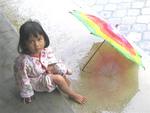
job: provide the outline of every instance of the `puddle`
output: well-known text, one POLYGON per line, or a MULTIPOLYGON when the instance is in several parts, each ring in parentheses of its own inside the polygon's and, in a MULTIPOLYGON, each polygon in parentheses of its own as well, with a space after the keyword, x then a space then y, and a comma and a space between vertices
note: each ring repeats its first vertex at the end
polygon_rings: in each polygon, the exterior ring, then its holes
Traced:
MULTIPOLYGON (((108 44, 104 43, 99 49, 89 62, 84 69, 80 74, 80 79, 76 84, 77 90, 88 97, 88 103, 83 106, 85 107, 80 108, 80 106, 73 106, 76 110, 80 110, 76 112, 79 113, 96 113, 102 111, 121 112, 138 90, 138 66, 125 58, 125 57, 121 55, 112 47, 108 44)), ((100 44, 101 43, 96 43, 93 47, 90 52, 89 56, 92 56, 93 52, 100 44)))

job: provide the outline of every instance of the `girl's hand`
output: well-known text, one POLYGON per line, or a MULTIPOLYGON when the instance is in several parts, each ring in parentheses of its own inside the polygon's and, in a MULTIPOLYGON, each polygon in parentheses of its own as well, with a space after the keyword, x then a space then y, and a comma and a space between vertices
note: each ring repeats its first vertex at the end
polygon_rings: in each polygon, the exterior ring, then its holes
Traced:
POLYGON ((23 100, 24 104, 28 104, 32 102, 32 101, 31 97, 27 97, 29 98, 23 98, 23 100))
POLYGON ((72 70, 68 69, 66 74, 68 75, 72 75, 72 70))

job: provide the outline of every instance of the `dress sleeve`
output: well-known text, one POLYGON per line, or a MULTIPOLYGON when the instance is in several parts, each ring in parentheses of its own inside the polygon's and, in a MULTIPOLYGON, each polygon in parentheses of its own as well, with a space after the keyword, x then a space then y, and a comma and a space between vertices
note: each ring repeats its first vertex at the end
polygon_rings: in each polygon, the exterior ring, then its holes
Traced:
POLYGON ((67 74, 67 68, 63 63, 59 62, 54 65, 54 66, 58 74, 64 75, 67 74))
POLYGON ((26 62, 27 61, 21 60, 17 60, 19 61, 15 62, 14 69, 14 74, 16 79, 17 85, 18 86, 20 91, 20 95, 22 98, 26 98, 30 97, 34 95, 34 92, 30 83, 30 80, 27 73, 28 73, 28 66, 26 62))
POLYGON ((48 47, 47 50, 47 52, 48 64, 56 64, 54 66, 57 73, 58 74, 65 75, 67 72, 67 67, 63 64, 61 60, 59 60, 56 58, 54 53, 51 47, 48 47))

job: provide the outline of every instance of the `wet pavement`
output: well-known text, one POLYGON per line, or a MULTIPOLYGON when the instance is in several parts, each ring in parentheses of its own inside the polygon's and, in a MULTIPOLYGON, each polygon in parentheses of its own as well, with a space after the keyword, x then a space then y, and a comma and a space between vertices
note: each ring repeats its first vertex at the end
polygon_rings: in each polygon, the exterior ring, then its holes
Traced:
MULTIPOLYGON (((17 54, 16 50, 17 36, 18 38, 17 32, 20 25, 26 20, 30 18, 36 19, 40 21, 46 30, 51 40, 51 44, 56 51, 56 55, 61 57, 65 63, 73 69, 74 73, 70 78, 73 82, 73 87, 80 92, 88 97, 89 99, 88 103, 83 106, 80 106, 68 100, 70 106, 69 107, 68 113, 72 113, 72 109, 76 113, 111 113, 115 112, 128 113, 150 113, 150 101, 148 101, 150 94, 150 81, 149 83, 150 78, 149 73, 150 69, 149 64, 150 66, 150 37, 149 39, 150 31, 150 0, 82 0, 84 1, 77 0, 73 0, 69 1, 65 0, 53 2, 49 0, 49 2, 45 0, 46 1, 41 2, 40 0, 35 1, 29 0, 24 1, 22 0, 8 0, 7 2, 4 0, 0 0, 0 6, 1 12, 0 19, 0 41, 1 59, 0 63, 1 69, 1 78, 0 82, 1 86, 0 89, 8 89, 2 92, 0 103, 1 108, 7 105, 6 103, 10 102, 8 109, 6 107, 3 113, 11 112, 17 110, 22 113, 23 111, 26 112, 26 108, 19 104, 16 100, 16 96, 14 88, 14 83, 12 75, 12 68, 13 60, 17 54), (67 12, 72 9, 75 8, 86 11, 92 10, 97 13, 95 14, 108 20, 109 23, 113 26, 118 25, 118 29, 122 35, 126 36, 136 44, 138 48, 142 55, 143 61, 146 69, 144 70, 143 68, 135 66, 127 60, 118 55, 112 48, 107 50, 112 50, 118 57, 116 58, 121 58, 123 60, 113 59, 118 61, 118 64, 111 61, 110 65, 107 61, 102 63, 107 64, 103 66, 100 58, 101 49, 97 54, 90 63, 86 68, 86 72, 83 72, 79 69, 82 68, 86 61, 84 57, 89 58, 90 55, 88 54, 91 50, 95 52, 95 48, 93 49, 93 45, 101 40, 90 35, 84 27, 81 27, 80 23, 67 12), (92 74, 88 71, 96 69, 95 72, 100 68, 96 68, 96 64, 101 66, 99 73, 100 77, 95 74, 92 74), (93 83, 97 80, 102 81, 99 83, 93 83), (7 19, 5 19, 3 14, 7 15, 7 19), (9 84, 5 86, 4 83, 9 82, 9 84), (19 110, 17 106, 22 106, 19 110), (38 8, 39 5, 44 8, 38 8), (130 69, 126 72, 125 69, 130 69), (113 75, 109 75, 108 71, 109 72, 113 75), (96 63, 92 64, 90 64, 96 61, 96 63), (16 106, 10 106, 16 104, 16 106), (88 92, 90 88, 90 93, 88 92), (93 85, 89 85, 89 83, 93 85), (94 88, 91 86, 95 86, 94 88), (63 4, 66 3, 67 5, 63 4)), ((39 100, 35 101, 38 103, 38 107, 41 108, 39 112, 46 112, 52 109, 48 107, 52 105, 42 96, 41 97, 46 106, 46 108, 39 103, 39 100)), ((57 101, 61 101, 59 105, 62 109, 66 108, 63 103, 63 98, 56 92, 59 96, 57 101)), ((35 105, 33 102, 33 108, 29 108, 28 112, 33 109, 37 113, 35 105)), ((49 98, 55 98, 55 93, 45 97, 50 96, 49 98)), ((53 101, 52 104, 55 106, 57 102, 53 101)), ((57 110, 56 113, 60 113, 57 110)))

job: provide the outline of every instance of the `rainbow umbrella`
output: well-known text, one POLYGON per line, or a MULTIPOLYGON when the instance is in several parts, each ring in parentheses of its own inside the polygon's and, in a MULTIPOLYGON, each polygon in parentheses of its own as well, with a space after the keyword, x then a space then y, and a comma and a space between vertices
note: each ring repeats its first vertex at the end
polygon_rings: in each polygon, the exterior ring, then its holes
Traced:
POLYGON ((69 12, 73 15, 80 21, 85 25, 90 32, 92 34, 96 36, 104 38, 104 40, 105 40, 109 43, 121 53, 127 58, 132 61, 143 67, 142 63, 141 56, 133 46, 129 43, 127 39, 118 33, 117 33, 113 30, 116 30, 112 28, 107 22, 100 18, 90 14, 86 14, 86 13, 75 10, 71 11, 73 12, 69 12))

